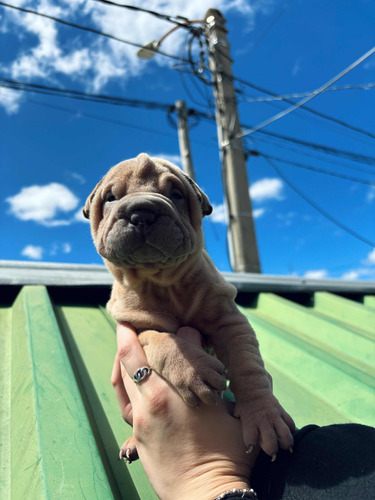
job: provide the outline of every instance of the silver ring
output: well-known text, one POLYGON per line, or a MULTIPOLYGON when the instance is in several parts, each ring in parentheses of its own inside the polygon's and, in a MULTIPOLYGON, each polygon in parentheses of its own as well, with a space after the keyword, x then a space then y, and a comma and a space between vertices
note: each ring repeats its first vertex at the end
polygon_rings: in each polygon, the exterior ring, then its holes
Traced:
POLYGON ((149 376, 152 370, 150 367, 144 366, 136 370, 133 376, 133 381, 136 383, 138 383, 142 381, 149 376))

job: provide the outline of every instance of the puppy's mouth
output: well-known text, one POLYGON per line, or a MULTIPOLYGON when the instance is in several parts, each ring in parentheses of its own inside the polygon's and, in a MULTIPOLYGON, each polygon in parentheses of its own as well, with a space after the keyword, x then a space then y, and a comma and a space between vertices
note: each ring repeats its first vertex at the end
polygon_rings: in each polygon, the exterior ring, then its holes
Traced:
POLYGON ((193 251, 195 244, 195 234, 188 225, 179 220, 164 213, 158 214, 144 210, 139 210, 127 218, 116 220, 104 234, 100 245, 99 252, 102 256, 116 265, 127 267, 148 267, 152 264, 164 267, 170 267, 186 259, 193 251))

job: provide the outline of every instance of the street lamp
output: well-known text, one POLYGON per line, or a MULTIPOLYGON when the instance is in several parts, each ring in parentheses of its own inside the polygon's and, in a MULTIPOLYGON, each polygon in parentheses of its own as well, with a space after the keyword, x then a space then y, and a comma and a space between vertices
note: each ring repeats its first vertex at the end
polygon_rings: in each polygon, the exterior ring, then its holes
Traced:
POLYGON ((188 25, 194 23, 202 23, 202 20, 192 20, 190 21, 188 20, 183 23, 175 26, 165 33, 160 39, 156 41, 152 41, 148 43, 142 47, 137 51, 137 56, 144 60, 148 60, 152 58, 157 53, 160 46, 163 41, 171 34, 178 29, 184 25, 188 25))

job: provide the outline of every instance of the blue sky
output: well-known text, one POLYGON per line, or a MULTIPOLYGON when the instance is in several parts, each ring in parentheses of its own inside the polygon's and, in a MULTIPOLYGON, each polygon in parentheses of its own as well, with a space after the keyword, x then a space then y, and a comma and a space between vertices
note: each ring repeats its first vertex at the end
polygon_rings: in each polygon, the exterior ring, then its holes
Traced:
MULTIPOLYGON (((213 112, 212 89, 192 74, 189 66, 176 59, 160 56, 146 62, 139 59, 133 46, 0 5, 0 127, 0 150, 2 181, 0 259, 82 263, 102 263, 92 243, 87 222, 81 216, 81 208, 95 184, 113 164, 142 152, 168 158, 179 165, 179 150, 173 112, 169 120, 164 110, 140 109, 15 90, 5 80, 174 105, 176 100, 185 100, 188 107, 207 113, 213 112)), ((301 108, 243 139, 245 147, 260 152, 260 156, 248 158, 247 164, 262 271, 267 274, 375 280, 375 86, 375 58, 374 54, 334 84, 340 89, 323 92, 306 105, 332 119, 325 119, 301 108), (331 154, 315 145, 336 149, 331 154), (282 173, 282 179, 272 165, 282 173)), ((302 94, 299 98, 289 98, 294 102, 321 86, 350 65, 375 45, 375 4, 369 0, 332 1, 275 0, 191 1, 151 0, 146 8, 169 15, 200 20, 209 7, 220 8, 226 17, 235 77, 247 83, 236 82, 240 119, 245 128, 256 125, 291 105, 280 100, 264 101, 271 96, 252 86, 268 90, 278 95, 302 94)), ((97 1, 8 0, 10 4, 40 12, 139 44, 159 39, 172 25, 151 15, 103 4, 97 1)), ((192 152, 197 181, 209 196, 215 211, 204 223, 207 248, 219 270, 230 271, 216 126, 213 121, 192 119, 190 132, 192 152)), ((162 51, 177 57, 187 57, 187 31, 179 29, 162 43, 162 51)), ((200 53, 194 43, 193 59, 198 62, 200 53)), ((132 5, 145 7, 147 3, 132 1, 132 5)))

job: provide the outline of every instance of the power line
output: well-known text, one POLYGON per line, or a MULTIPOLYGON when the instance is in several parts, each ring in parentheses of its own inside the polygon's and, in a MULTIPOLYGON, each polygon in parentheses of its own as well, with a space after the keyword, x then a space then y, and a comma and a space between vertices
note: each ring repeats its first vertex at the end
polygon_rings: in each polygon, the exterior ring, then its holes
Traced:
POLYGON ((88 118, 98 120, 117 125, 123 126, 157 134, 175 138, 175 134, 163 132, 159 129, 154 129, 142 126, 137 125, 133 122, 129 123, 111 118, 106 118, 92 113, 88 113, 71 109, 66 107, 49 104, 48 103, 35 101, 31 99, 22 99, 24 102, 48 108, 73 114, 80 117, 88 118))
MULTIPOLYGON (((273 99, 269 98, 263 98, 251 97, 241 102, 265 102, 270 103, 274 100, 282 100, 292 105, 290 109, 284 110, 275 116, 287 114, 292 111, 296 107, 301 108, 305 111, 327 120, 331 121, 349 129, 375 139, 375 134, 357 126, 356 126, 337 118, 300 103, 295 104, 291 99, 298 97, 306 97, 305 103, 317 95, 317 91, 312 91, 299 94, 294 94, 283 96, 247 81, 233 76, 222 73, 222 76, 250 87, 273 96, 273 99)), ((334 87, 331 89, 328 88, 318 93, 321 93, 333 90, 339 90, 352 88, 369 90, 375 86, 375 83, 368 83, 370 84, 356 85, 348 85, 340 87, 334 87)), ((252 130, 244 134, 243 136, 251 134, 257 130, 252 130)), ((242 93, 237 88, 236 93, 242 93)), ((190 66, 193 66, 192 61, 190 66)), ((204 69, 208 69, 205 66, 204 69)))
POLYGON ((258 130, 259 133, 279 139, 296 144, 316 150, 321 151, 328 154, 345 158, 349 160, 371 165, 375 165, 375 157, 365 155, 327 146, 317 143, 310 142, 300 139, 284 135, 279 133, 262 130, 258 130))
MULTIPOLYGON (((283 95, 279 95, 268 90, 262 88, 262 92, 270 94, 273 97, 250 97, 242 100, 241 102, 267 102, 280 101, 280 100, 288 102, 291 99, 299 98, 311 95, 314 92, 310 91, 283 95)), ((375 86, 375 82, 370 82, 365 84, 349 84, 341 86, 337 86, 326 89, 323 93, 328 92, 335 91, 352 89, 367 90, 372 90, 375 86)), ((307 110, 312 109, 302 106, 302 108, 307 110)), ((255 87, 260 91, 261 87, 255 87)), ((253 85, 251 84, 248 82, 249 85, 253 85)))
POLYGON ((160 13, 156 11, 151 10, 132 5, 119 3, 109 0, 92 0, 94 1, 112 6, 123 8, 134 11, 146 13, 154 16, 158 18, 169 22, 186 29, 191 30, 191 26, 189 24, 189 20, 182 16, 172 16, 160 13), (183 22, 177 21, 179 19, 183 20, 183 22))
MULTIPOLYGON (((150 109, 156 109, 164 111, 170 111, 174 104, 124 98, 99 94, 93 94, 67 89, 61 89, 53 87, 0 78, 0 86, 17 90, 78 99, 102 103, 135 107, 140 107, 150 109)), ((296 138, 264 130, 259 130, 261 134, 273 137, 284 141, 291 142, 306 147, 321 151, 325 153, 366 164, 375 165, 375 158, 360 154, 298 139, 296 138)), ((189 112, 193 114, 197 117, 211 121, 215 121, 214 115, 210 113, 189 108, 189 112)), ((247 127, 245 124, 241 126, 247 127)))
POLYGON ((346 68, 327 82, 317 89, 309 96, 294 104, 285 110, 262 122, 251 129, 251 130, 237 134, 236 138, 244 137, 253 133, 261 129, 285 116, 303 105, 318 95, 323 92, 330 86, 338 80, 344 76, 356 67, 375 52, 375 46, 368 51, 346 68))
MULTIPOLYGON (((134 124, 134 121, 130 123, 118 120, 112 118, 108 118, 91 113, 84 112, 79 110, 79 111, 62 106, 54 105, 43 102, 35 101, 31 99, 25 98, 21 98, 22 101, 28 103, 56 110, 70 113, 76 116, 81 117, 97 120, 112 124, 136 129, 145 132, 149 132, 169 137, 176 138, 175 134, 164 132, 159 129, 155 129, 134 124)), ((191 138, 191 141, 205 147, 213 147, 213 144, 202 142, 191 138)), ((191 115, 195 115, 195 110, 191 109, 187 109, 188 113, 191 115)), ((174 111, 175 105, 170 105, 170 111, 174 111)), ((103 102, 101 101, 93 101, 96 102, 103 102)), ((48 95, 54 95, 53 93, 48 95)), ((64 97, 70 97, 69 95, 64 97)), ((162 111, 166 111, 163 108, 162 111)))
POLYGON ((269 158, 265 158, 265 159, 277 173, 281 179, 282 179, 301 197, 316 210, 322 215, 329 220, 334 224, 352 236, 366 244, 372 247, 375 247, 375 241, 372 241, 361 235, 347 226, 331 215, 327 211, 321 207, 307 196, 288 179, 280 170, 269 158))
MULTIPOLYGON (((141 49, 142 45, 131 41, 122 39, 110 34, 92 28, 86 27, 73 23, 29 9, 15 6, 0 1, 0 5, 27 13, 34 14, 74 28, 83 30, 121 42, 141 49)), ((369 136, 375 139, 375 135, 365 130, 323 113, 307 107, 300 103, 293 104, 292 108, 285 110, 269 120, 275 121, 276 117, 280 118, 297 107, 303 107, 304 109, 321 117, 335 122, 353 130, 369 136)), ((115 3, 108 0, 94 0, 103 3, 113 5, 151 14, 185 28, 194 29, 187 22, 181 23, 175 20, 170 16, 146 9, 129 5, 115 3)), ((158 50, 158 54, 180 61, 191 63, 191 61, 184 60, 180 57, 165 53, 165 52, 158 50)), ((272 122, 271 121, 267 121, 244 134, 245 135, 251 134, 263 126, 272 122)), ((240 79, 231 77, 235 80, 255 88, 261 89, 250 83, 240 79)), ((304 103, 317 95, 316 91, 308 95, 304 103)), ((271 92, 262 89, 262 91, 276 95, 271 92)))
MULTIPOLYGON (((375 170, 370 168, 369 169, 363 168, 357 165, 349 165, 345 164, 342 160, 338 161, 328 157, 323 158, 320 156, 321 152, 317 151, 317 152, 309 150, 310 151, 305 151, 296 149, 285 144, 281 144, 272 140, 273 139, 262 137, 256 137, 257 141, 263 142, 267 144, 270 144, 274 147, 281 148, 279 149, 290 151, 299 155, 306 156, 310 159, 315 157, 318 161, 322 161, 337 165, 343 168, 354 170, 357 172, 362 172, 373 175, 375 170)), ((351 160, 345 159, 343 161, 349 161, 351 160)))
POLYGON ((255 51, 264 39, 279 20, 281 17, 290 6, 293 0, 289 0, 284 4, 276 16, 274 17, 266 28, 258 39, 247 53, 246 58, 255 51))
MULTIPOLYGON (((299 106, 304 110, 322 118, 340 125, 350 129, 356 132, 366 135, 371 138, 375 140, 375 134, 357 126, 351 124, 345 121, 332 116, 304 105, 299 106)), ((284 99, 285 102, 292 102, 288 99, 284 99)), ((307 96, 310 96, 314 93, 311 93, 307 96)), ((270 101, 265 101, 268 102, 270 101)))
MULTIPOLYGON (((127 40, 123 39, 96 29, 80 25, 66 21, 56 17, 45 14, 29 9, 8 4, 0 1, 0 5, 26 13, 28 13, 43 17, 64 25, 78 29, 96 34, 125 44, 139 48, 143 48, 143 45, 127 40)), ((172 55, 164 52, 158 49, 157 53, 166 57, 168 57, 177 60, 181 59, 177 56, 172 55)))
POLYGON ((375 181, 369 181, 364 179, 352 177, 329 170, 324 169, 317 167, 315 167, 298 162, 288 160, 263 153, 259 151, 255 151, 249 150, 249 154, 253 156, 260 156, 264 158, 281 162, 301 168, 336 177, 351 181, 368 185, 375 186, 375 181))
POLYGON ((116 105, 123 105, 131 107, 138 107, 150 109, 156 109, 164 111, 170 110, 172 104, 150 101, 124 98, 100 94, 94 94, 67 89, 61 89, 54 87, 29 83, 19 81, 0 78, 0 86, 11 89, 57 96, 74 98, 76 99, 116 105))

